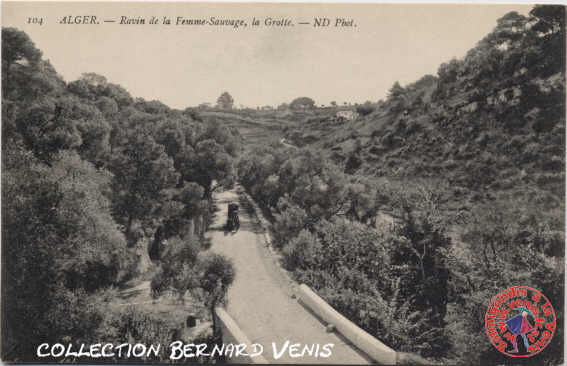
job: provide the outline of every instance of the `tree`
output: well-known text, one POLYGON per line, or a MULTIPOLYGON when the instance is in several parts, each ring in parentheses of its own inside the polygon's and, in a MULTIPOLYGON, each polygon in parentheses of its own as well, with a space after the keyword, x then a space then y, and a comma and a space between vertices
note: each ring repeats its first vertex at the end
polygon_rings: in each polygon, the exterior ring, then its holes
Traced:
POLYGON ((395 112, 399 112, 407 107, 408 102, 407 101, 407 90, 405 89, 396 81, 390 89, 388 93, 388 98, 391 105, 390 109, 395 112))
POLYGON ((22 111, 16 120, 17 131, 20 133, 27 148, 33 152, 38 159, 45 163, 49 164, 57 153, 61 150, 74 148, 81 145, 81 137, 76 125, 70 116, 68 115, 69 109, 65 107, 67 99, 63 97, 59 99, 46 98, 37 101, 29 106, 26 110, 22 111))
POLYGON ((543 34, 564 32, 565 18, 565 10, 563 6, 557 5, 537 5, 530 11, 530 15, 537 18, 538 22, 534 27, 535 31, 543 33, 543 34))
POLYGON ((195 132, 192 136, 190 143, 185 148, 182 154, 178 154, 176 161, 176 165, 185 180, 199 183, 204 189, 204 198, 211 198, 212 192, 218 187, 232 185, 234 178, 234 159, 237 155, 239 150, 237 141, 231 131, 226 127, 214 120, 209 120, 205 126, 205 129, 195 132), (215 187, 211 186, 214 180, 217 183, 215 187))
POLYGON ((71 289, 82 288, 89 292, 118 282, 119 276, 123 276, 125 269, 133 264, 133 258, 128 255, 125 238, 112 218, 110 210, 110 203, 103 193, 109 186, 111 175, 108 171, 96 169, 91 163, 83 159, 75 152, 67 151, 60 153, 50 172, 54 181, 58 183, 62 198, 56 210, 56 214, 62 222, 66 223, 68 230, 72 227, 73 233, 65 242, 61 242, 58 246, 59 255, 57 257, 65 287, 71 289))
POLYGON ((14 64, 22 62, 24 67, 29 66, 34 68, 41 59, 42 52, 36 48, 34 44, 25 32, 12 28, 2 28, 2 83, 3 93, 6 94, 9 90, 11 79, 11 69, 14 64))
MULTIPOLYGON (((200 266, 201 270, 201 275, 199 279, 199 287, 205 291, 205 305, 209 307, 213 321, 216 317, 214 313, 215 307, 224 302, 228 290, 235 278, 235 272, 234 267, 231 261, 223 256, 218 254, 210 254, 201 260, 200 266)), ((216 329, 215 325, 212 329, 216 329)))
POLYGON ((152 295, 155 299, 167 289, 173 289, 182 300, 188 290, 197 298, 200 298, 211 313, 213 321, 213 330, 216 331, 214 309, 225 302, 227 293, 234 280, 236 274, 232 261, 219 254, 208 254, 204 256, 199 256, 199 250, 195 242, 185 242, 176 238, 171 243, 171 248, 162 261, 162 271, 157 273, 151 281, 152 295))
POLYGON ((24 60, 30 64, 37 63, 40 59, 42 54, 40 50, 37 49, 27 34, 14 28, 4 28, 2 31, 2 53, 3 65, 8 69, 15 62, 24 60))
POLYGON ((401 86, 397 80, 390 89, 388 93, 389 93, 389 97, 394 98, 400 97, 401 96, 405 93, 405 89, 402 87, 401 86))
POLYGON ((196 183, 192 182, 184 182, 183 187, 177 189, 173 196, 174 206, 179 208, 175 215, 170 215, 164 220, 163 224, 156 232, 153 245, 149 255, 153 259, 159 259, 161 250, 162 240, 175 236, 179 236, 184 239, 190 239, 194 231, 194 227, 191 221, 200 214, 206 214, 208 210, 208 201, 203 200, 204 191, 203 187, 196 183))
POLYGON ((292 238, 296 237, 301 231, 310 225, 309 217, 305 210, 285 198, 280 198, 277 206, 278 212, 274 214, 274 245, 281 248, 286 246, 292 238))
POLYGON ((81 78, 91 85, 96 87, 99 86, 105 86, 107 85, 107 81, 106 77, 103 76, 95 73, 90 72, 88 73, 83 73, 81 78))
POLYGON ((281 111, 287 110, 289 107, 290 106, 286 103, 281 103, 283 104, 278 105, 277 109, 281 111))
POLYGON ((211 198, 213 190, 212 183, 215 180, 222 184, 225 179, 232 177, 232 159, 230 155, 226 153, 224 147, 211 138, 198 143, 195 148, 195 153, 191 179, 199 183, 204 189, 204 198, 211 198))
MULTIPOLYGON (((88 339, 94 335, 92 326, 78 320, 98 317, 97 311, 88 305, 87 296, 102 287, 117 284, 135 258, 127 250, 125 241, 110 213, 108 201, 102 194, 111 175, 107 172, 98 170, 91 164, 83 160, 74 152, 65 151, 58 154, 49 167, 37 160, 31 153, 12 145, 3 158, 5 164, 3 168, 2 208, 6 215, 2 215, 2 238, 6 240, 3 254, 7 262, 2 268, 2 275, 6 280, 2 298, 10 299, 4 303, 5 336, 15 342, 15 357, 10 354, 10 359, 31 360, 35 354, 32 350, 34 344, 60 339, 64 336, 75 336, 79 339, 88 339), (81 313, 77 318, 67 317, 61 322, 63 311, 68 315, 81 313)), ((3 359, 9 351, 4 347, 3 359)))
MULTIPOLYGON (((131 236, 132 225, 135 220, 164 219, 157 214, 161 206, 165 204, 168 199, 168 189, 174 188, 178 180, 178 174, 174 168, 172 159, 167 156, 162 145, 157 144, 143 127, 138 127, 128 132, 125 145, 120 152, 115 154, 111 163, 111 169, 114 174, 114 178, 112 183, 114 212, 116 219, 125 226, 125 233, 130 243, 135 242, 135 238, 131 236)), ((150 227, 156 228, 156 224, 149 221, 150 227)))
MULTIPOLYGON (((2 276, 5 281, 2 295, 3 299, 10 300, 3 303, 3 323, 4 339, 12 340, 16 355, 20 356, 32 351, 31 343, 42 342, 41 338, 45 335, 43 325, 45 321, 44 314, 48 312, 52 305, 51 294, 56 284, 55 252, 61 238, 57 231, 61 224, 54 213, 62 199, 58 186, 47 178, 44 169, 36 158, 29 152, 15 146, 3 153, 2 198, 2 239, 4 243, 2 256, 6 262, 2 267, 2 276)), ((6 347, 9 343, 3 343, 3 358, 12 357, 6 347)))
POLYGON ((233 108, 234 100, 232 96, 227 92, 223 92, 218 98, 217 101, 217 106, 222 109, 226 110, 230 110, 233 108))
POLYGON ((536 55, 537 59, 536 67, 540 73, 546 76, 564 70, 565 64, 565 37, 566 33, 565 28, 565 7, 558 5, 536 5, 529 14, 537 21, 532 29, 537 35, 535 42, 542 48, 538 55, 536 55))
POLYGON ((370 223, 375 222, 375 217, 378 212, 377 197, 378 193, 376 184, 370 179, 363 177, 356 177, 355 181, 347 185, 346 189, 346 193, 350 206, 347 212, 347 217, 354 220, 364 223, 370 223))
POLYGON ((369 101, 368 101, 363 104, 356 107, 356 112, 363 116, 369 115, 370 114, 375 111, 376 107, 376 106, 369 101))
POLYGON ((294 99, 290 104, 290 108, 294 110, 297 110, 310 109, 314 108, 315 103, 313 99, 306 97, 301 97, 294 99))
POLYGON ((64 113, 65 117, 71 119, 79 132, 81 137, 81 144, 77 149, 83 158, 93 163, 107 160, 107 155, 110 149, 109 142, 109 137, 111 128, 104 116, 96 106, 83 103, 77 100, 70 100, 65 106, 64 113))

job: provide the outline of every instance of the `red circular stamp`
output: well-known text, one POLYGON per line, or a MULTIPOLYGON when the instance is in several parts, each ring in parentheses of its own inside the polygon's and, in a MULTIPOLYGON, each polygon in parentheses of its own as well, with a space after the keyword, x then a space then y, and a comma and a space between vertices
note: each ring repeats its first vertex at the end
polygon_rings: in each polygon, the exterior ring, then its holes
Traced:
POLYGON ((502 353, 511 357, 531 357, 542 351, 550 342, 554 334, 556 326, 556 317, 553 307, 547 298, 539 291, 526 286, 516 286, 502 291, 492 299, 485 316, 485 328, 491 343, 502 353))

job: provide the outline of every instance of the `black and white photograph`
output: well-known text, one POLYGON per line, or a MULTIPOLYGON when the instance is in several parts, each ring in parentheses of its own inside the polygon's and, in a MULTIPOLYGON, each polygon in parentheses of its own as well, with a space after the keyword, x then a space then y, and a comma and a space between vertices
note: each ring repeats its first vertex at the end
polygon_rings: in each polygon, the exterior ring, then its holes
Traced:
POLYGON ((1 2, 1 306, 0 359, 5 364, 158 364, 519 365, 558 366, 564 364, 565 252, 566 6, 549 3, 428 3, 109 1, 11 1, 1 2))

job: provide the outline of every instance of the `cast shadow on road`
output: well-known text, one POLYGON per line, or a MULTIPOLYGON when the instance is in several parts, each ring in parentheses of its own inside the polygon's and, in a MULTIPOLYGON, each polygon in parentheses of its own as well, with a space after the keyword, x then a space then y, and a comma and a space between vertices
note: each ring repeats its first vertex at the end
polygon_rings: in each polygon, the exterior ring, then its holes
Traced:
POLYGON ((241 231, 245 232, 249 232, 262 235, 264 231, 260 225, 251 221, 243 219, 238 229, 236 230, 231 230, 227 229, 226 224, 222 226, 211 226, 207 231, 216 232, 223 232, 225 236, 233 236, 237 234, 241 231))
POLYGON ((237 232, 239 231, 243 231, 250 232, 256 234, 263 234, 264 232, 263 228, 258 224, 249 220, 242 220, 239 228, 237 232))
POLYGON ((122 300, 126 300, 137 297, 141 295, 147 291, 146 289, 130 289, 132 290, 128 290, 120 292, 117 297, 122 300))
POLYGON ((201 246, 203 250, 207 250, 211 248, 212 244, 212 238, 206 236, 201 239, 201 246))

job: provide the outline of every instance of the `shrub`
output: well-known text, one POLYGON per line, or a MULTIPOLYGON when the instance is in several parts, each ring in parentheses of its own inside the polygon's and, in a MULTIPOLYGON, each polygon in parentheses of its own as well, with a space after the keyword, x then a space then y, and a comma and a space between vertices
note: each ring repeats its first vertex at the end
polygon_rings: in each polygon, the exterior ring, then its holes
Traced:
POLYGON ((370 114, 376 110, 376 107, 373 105, 368 103, 367 105, 366 103, 356 107, 356 112, 363 116, 366 116, 370 114))
MULTIPOLYGON (((124 311, 118 312, 112 312, 108 314, 97 332, 98 340, 102 340, 115 344, 122 344, 126 339, 130 344, 139 343, 150 345, 162 344, 162 347, 171 343, 173 336, 180 327, 180 324, 175 323, 173 319, 132 306, 128 306, 124 311)), ((157 356, 151 354, 150 358, 144 361, 161 362, 169 361, 168 356, 168 352, 160 351, 157 356)), ((108 359, 116 362, 125 360, 123 356, 120 360, 117 355, 114 360, 108 359)), ((132 357, 131 361, 140 362, 139 358, 132 357)))
POLYGON ((283 254, 284 264, 288 270, 294 270, 297 268, 305 269, 309 268, 309 264, 317 259, 318 253, 322 246, 317 242, 317 238, 307 230, 302 230, 297 237, 293 238, 286 247, 285 246, 282 252, 283 254))
POLYGON ((273 227, 274 240, 273 243, 276 247, 281 248, 287 245, 288 241, 289 241, 300 233, 303 229, 307 227, 308 220, 308 216, 305 210, 296 205, 291 203, 285 199, 280 199, 277 206, 282 210, 278 213, 274 214, 275 220, 273 227))
POLYGON ((169 288, 170 284, 170 278, 166 277, 161 269, 159 272, 155 274, 150 283, 151 291, 152 298, 156 299, 160 296, 169 288))

